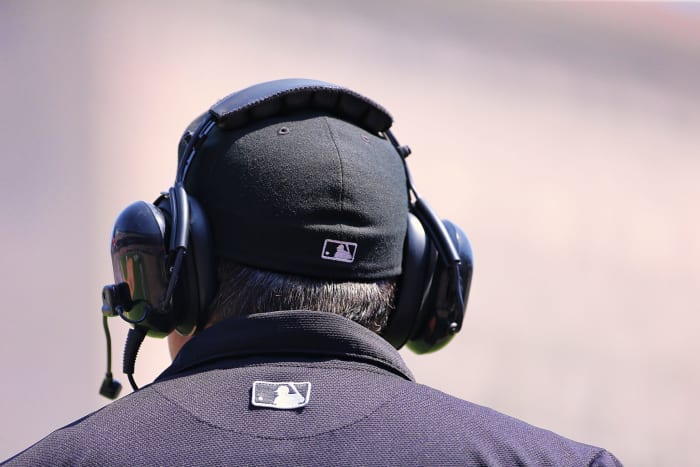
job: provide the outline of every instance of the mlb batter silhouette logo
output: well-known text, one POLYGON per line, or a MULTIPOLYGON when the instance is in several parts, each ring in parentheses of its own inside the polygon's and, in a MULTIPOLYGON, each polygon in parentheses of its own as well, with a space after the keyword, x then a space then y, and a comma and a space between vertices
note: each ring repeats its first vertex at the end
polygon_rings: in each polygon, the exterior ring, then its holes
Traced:
POLYGON ((252 389, 251 402, 254 406, 278 409, 297 409, 306 406, 309 402, 311 382, 275 382, 255 381, 252 389))
POLYGON ((334 261, 346 262, 350 263, 354 262, 355 255, 357 247, 357 243, 326 239, 322 249, 322 259, 334 261))

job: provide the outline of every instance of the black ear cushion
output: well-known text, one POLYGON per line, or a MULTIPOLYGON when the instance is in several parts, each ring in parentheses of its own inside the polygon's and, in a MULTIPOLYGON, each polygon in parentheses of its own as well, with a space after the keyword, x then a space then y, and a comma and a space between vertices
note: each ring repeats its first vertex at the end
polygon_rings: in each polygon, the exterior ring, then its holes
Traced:
POLYGON ((427 237, 424 229, 417 217, 409 212, 402 268, 402 275, 399 285, 396 307, 382 336, 397 349, 403 346, 412 336, 420 325, 421 320, 424 319, 422 311, 427 292, 429 289, 437 258, 437 254, 427 237))
MULTIPOLYGON (((208 221, 204 212, 199 203, 193 197, 187 196, 184 202, 188 203, 189 209, 190 225, 184 264, 179 276, 172 299, 172 307, 167 313, 171 314, 175 329, 182 335, 190 335, 207 322, 206 310, 216 290, 217 284, 214 257, 212 247, 212 236, 208 221)), ((165 239, 167 245, 173 233, 173 214, 175 207, 172 198, 161 196, 155 203, 156 207, 163 213, 168 222, 165 239)))
MULTIPOLYGON (((213 250, 213 237, 207 217, 199 202, 193 196, 188 196, 190 211, 190 234, 187 251, 186 276, 182 278, 182 287, 189 290, 189 309, 184 311, 184 321, 187 326, 191 323, 200 329, 205 325, 208 317, 206 311, 216 292, 218 284, 216 272, 216 265, 213 250)), ((187 329, 177 329, 182 333, 188 334, 187 329)))

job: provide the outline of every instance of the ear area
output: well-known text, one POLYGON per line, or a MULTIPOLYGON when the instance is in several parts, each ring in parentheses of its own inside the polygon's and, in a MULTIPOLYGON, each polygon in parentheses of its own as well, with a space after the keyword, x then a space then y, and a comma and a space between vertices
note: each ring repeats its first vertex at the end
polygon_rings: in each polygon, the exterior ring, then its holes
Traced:
MULTIPOLYGON (((184 258, 184 264, 178 282, 175 287, 170 313, 174 322, 173 328, 183 336, 191 335, 203 327, 207 320, 206 310, 213 297, 217 287, 216 269, 213 251, 213 238, 208 220, 199 202, 189 194, 186 199, 189 211, 189 225, 187 243, 187 253, 184 258)), ((156 201, 156 206, 165 213, 166 217, 172 225, 173 204, 169 197, 162 197, 156 201)))
POLYGON ((430 284, 437 258, 437 253, 430 243, 423 227, 417 217, 409 212, 408 219, 407 232, 404 244, 404 254, 402 268, 402 273, 397 296, 396 307, 382 336, 397 349, 401 348, 411 337, 424 318, 423 306, 430 284))
POLYGON ((183 320, 186 324, 184 328, 179 327, 175 329, 182 334, 187 335, 195 331, 203 329, 208 319, 207 310, 218 288, 218 282, 216 270, 216 262, 213 247, 213 236, 208 219, 199 202, 193 196, 188 196, 191 220, 190 225, 187 266, 189 271, 185 279, 189 282, 185 285, 188 289, 195 288, 191 293, 192 298, 190 304, 192 310, 197 310, 196 315, 192 317, 192 311, 185 311, 191 316, 183 316, 183 320), (195 329, 189 331, 185 328, 191 324, 195 325, 195 329))

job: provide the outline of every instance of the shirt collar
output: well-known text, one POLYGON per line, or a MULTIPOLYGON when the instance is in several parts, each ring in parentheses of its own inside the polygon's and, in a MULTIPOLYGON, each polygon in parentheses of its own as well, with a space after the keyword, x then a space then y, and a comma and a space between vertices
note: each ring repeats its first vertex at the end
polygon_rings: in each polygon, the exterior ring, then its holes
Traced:
POLYGON ((299 311, 277 311, 228 319, 202 331, 185 344, 171 365, 155 381, 170 379, 217 360, 277 356, 313 358, 335 358, 369 363, 410 380, 414 377, 395 348, 377 334, 346 318, 327 312, 299 311))

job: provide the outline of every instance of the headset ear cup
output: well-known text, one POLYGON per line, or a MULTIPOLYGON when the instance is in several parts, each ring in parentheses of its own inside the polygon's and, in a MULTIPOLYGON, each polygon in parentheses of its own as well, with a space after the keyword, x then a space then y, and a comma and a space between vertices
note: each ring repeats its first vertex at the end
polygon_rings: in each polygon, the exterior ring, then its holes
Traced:
POLYGON ((440 241, 450 241, 459 257, 458 272, 455 268, 455 264, 446 261, 442 258, 437 262, 422 312, 424 317, 421 325, 411 337, 407 345, 413 351, 417 353, 425 353, 438 350, 446 345, 461 328, 462 323, 467 304, 473 268, 473 260, 471 246, 465 233, 456 225, 448 220, 441 221, 448 237, 440 241))
POLYGON ((167 254, 166 242, 167 230, 167 221, 161 210, 149 203, 142 201, 138 201, 131 204, 120 213, 114 223, 111 244, 111 253, 115 284, 128 284, 128 293, 121 305, 120 316, 127 321, 147 329, 150 335, 163 335, 172 325, 169 317, 157 312, 168 284, 167 273, 165 266, 167 254))
POLYGON ((417 217, 410 212, 408 216, 407 232, 404 244, 404 252, 402 268, 402 274, 398 287, 396 307, 382 336, 397 349, 402 347, 411 337, 423 318, 423 306, 435 266, 437 255, 435 250, 430 243, 423 227, 417 217))

